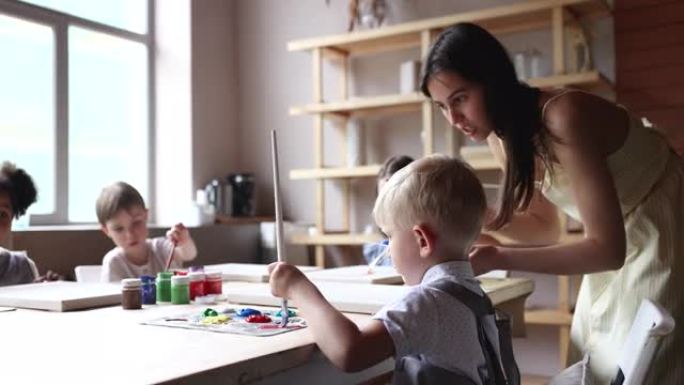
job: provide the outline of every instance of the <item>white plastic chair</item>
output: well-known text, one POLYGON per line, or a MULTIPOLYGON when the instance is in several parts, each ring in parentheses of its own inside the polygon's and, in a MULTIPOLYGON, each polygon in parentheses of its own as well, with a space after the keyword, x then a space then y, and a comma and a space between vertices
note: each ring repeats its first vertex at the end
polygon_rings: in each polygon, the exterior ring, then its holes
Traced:
POLYGON ((75 267, 74 271, 75 273, 75 277, 77 282, 100 282, 100 278, 102 267, 101 265, 80 265, 75 267))
MULTIPOLYGON (((641 385, 649 368, 655 352, 662 337, 672 332, 675 326, 675 322, 668 311, 648 299, 643 299, 636 315, 619 356, 618 363, 618 371, 610 385, 641 385)), ((585 355, 583 360, 567 368, 550 380, 549 385, 593 385, 593 380, 589 369, 591 365, 590 355, 585 355)))
POLYGON ((645 298, 641 304, 624 345, 618 363, 618 373, 610 385, 637 385, 642 384, 661 338, 672 332, 675 326, 675 322, 669 312, 657 304, 645 298))

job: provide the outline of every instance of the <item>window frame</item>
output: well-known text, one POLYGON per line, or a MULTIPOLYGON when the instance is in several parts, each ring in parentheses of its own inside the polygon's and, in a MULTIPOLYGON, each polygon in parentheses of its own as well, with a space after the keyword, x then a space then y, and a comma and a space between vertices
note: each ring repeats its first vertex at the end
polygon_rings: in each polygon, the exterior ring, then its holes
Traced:
POLYGON ((156 136, 156 113, 155 14, 155 0, 147 0, 147 33, 134 32, 51 9, 16 0, 0 0, 0 13, 13 17, 44 25, 53 29, 55 40, 54 52, 55 96, 55 212, 48 214, 30 214, 29 219, 29 226, 40 225, 62 225, 80 223, 68 221, 69 171, 69 86, 68 33, 69 26, 78 27, 143 44, 147 49, 148 97, 148 179, 148 196, 144 197, 151 212, 154 213, 154 205, 156 194, 155 182, 156 136))

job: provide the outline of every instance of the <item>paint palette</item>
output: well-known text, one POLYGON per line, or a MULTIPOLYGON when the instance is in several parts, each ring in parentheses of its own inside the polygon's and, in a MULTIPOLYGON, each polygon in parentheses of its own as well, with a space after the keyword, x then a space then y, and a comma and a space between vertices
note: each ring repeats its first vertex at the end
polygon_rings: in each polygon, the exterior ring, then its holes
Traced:
POLYGON ((221 309, 207 308, 197 312, 178 314, 171 316, 167 316, 143 322, 143 324, 150 325, 201 330, 213 332, 257 336, 270 336, 284 333, 306 327, 305 320, 297 316, 295 312, 291 310, 286 328, 280 327, 281 321, 280 310, 271 310, 261 311, 249 308, 226 307, 221 309))

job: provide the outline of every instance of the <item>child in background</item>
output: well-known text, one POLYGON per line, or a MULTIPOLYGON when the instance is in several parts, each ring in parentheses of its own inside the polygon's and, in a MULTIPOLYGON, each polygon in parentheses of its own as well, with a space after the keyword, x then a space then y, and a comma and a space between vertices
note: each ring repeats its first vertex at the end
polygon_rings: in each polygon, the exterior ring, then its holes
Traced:
MULTIPOLYGON (((37 192, 34 182, 26 171, 9 162, 3 162, 0 168, 0 244, 4 242, 10 233, 13 220, 25 215, 26 210, 37 200, 37 192)), ((39 277, 37 268, 34 262, 30 259, 25 251, 13 251, 0 247, 0 286, 30 283, 35 281, 56 280, 62 278, 57 274, 50 271, 44 276, 39 277)))
MULTIPOLYGON (((392 156, 385 161, 380 170, 377 177, 377 192, 379 192, 392 175, 412 162, 414 159, 405 155, 400 155, 398 156, 392 156)), ((374 263, 378 266, 391 266, 391 260, 386 252, 387 246, 386 241, 378 243, 369 243, 363 245, 363 257, 368 264, 374 263)))
POLYGON ((380 310, 367 325, 359 327, 334 308, 299 270, 291 265, 280 262, 269 265, 271 290, 273 295, 294 301, 302 312, 320 349, 334 365, 345 371, 362 370, 393 356, 396 362, 394 383, 444 383, 457 377, 466 383, 483 384, 493 377, 494 366, 491 357, 500 358, 497 326, 493 316, 476 318, 471 308, 450 289, 455 285, 476 301, 488 301, 474 277, 467 253, 480 232, 487 203, 481 184, 470 168, 462 161, 444 156, 431 156, 416 161, 394 174, 381 189, 373 211, 375 221, 389 238, 389 245, 394 265, 408 285, 415 285, 404 297, 380 310), (478 335, 490 344, 491 349, 482 347, 478 335))
POLYGON ((118 182, 103 189, 96 203, 96 212, 102 230, 117 246, 106 254, 103 260, 103 267, 101 275, 101 282, 117 282, 124 278, 135 278, 145 275, 155 275, 159 272, 164 271, 169 256, 173 248, 171 268, 180 268, 182 262, 193 260, 197 254, 196 247, 186 227, 182 223, 177 224, 166 233, 166 237, 160 237, 148 239, 148 230, 147 225, 148 213, 144 201, 138 191, 130 185, 124 182, 118 182))

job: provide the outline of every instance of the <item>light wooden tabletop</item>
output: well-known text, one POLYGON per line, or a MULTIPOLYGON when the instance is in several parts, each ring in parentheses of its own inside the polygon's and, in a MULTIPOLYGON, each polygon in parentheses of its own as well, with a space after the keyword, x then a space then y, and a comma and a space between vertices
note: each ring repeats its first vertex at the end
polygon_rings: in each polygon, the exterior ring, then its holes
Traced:
MULTIPOLYGON (((318 352, 309 330, 304 329, 269 337, 257 337, 142 325, 141 322, 168 315, 206 308, 207 305, 157 305, 138 310, 123 310, 120 306, 64 313, 21 309, 0 313, 0 383, 7 384, 35 383, 76 384, 85 383, 118 384, 158 383, 167 381, 196 383, 198 379, 220 378, 223 384, 245 384, 305 364, 318 352)), ((532 282, 525 279, 505 279, 482 283, 495 304, 526 297, 532 290, 532 282)), ((358 324, 368 321, 371 315, 357 314, 346 315, 358 324)), ((226 283, 231 287, 252 284, 248 283, 226 283)))

